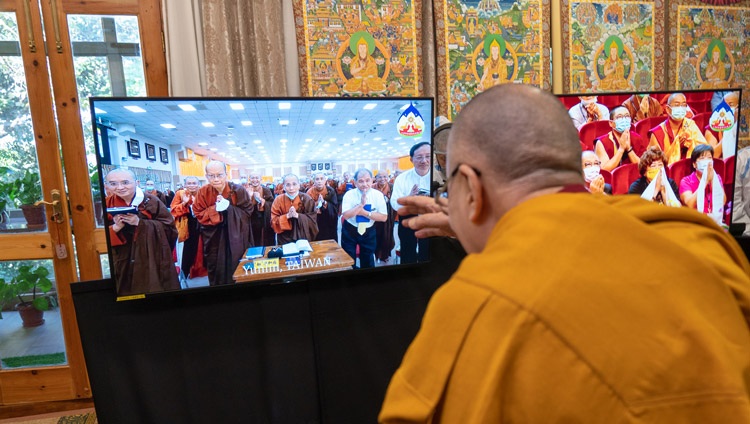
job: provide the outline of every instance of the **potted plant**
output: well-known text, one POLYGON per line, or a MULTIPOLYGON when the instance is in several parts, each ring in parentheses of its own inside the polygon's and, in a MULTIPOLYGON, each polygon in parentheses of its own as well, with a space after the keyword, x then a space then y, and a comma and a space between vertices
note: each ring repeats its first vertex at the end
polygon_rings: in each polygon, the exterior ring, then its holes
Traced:
POLYGON ((44 205, 35 205, 35 203, 43 199, 40 177, 39 173, 35 170, 29 169, 24 169, 14 181, 15 186, 13 195, 15 203, 22 211, 27 222, 27 228, 32 229, 43 229, 46 224, 46 219, 44 205))
POLYGON ((18 310, 23 322, 23 327, 33 327, 41 325, 44 323, 43 313, 50 308, 50 301, 45 294, 53 288, 52 281, 48 278, 49 272, 46 268, 40 265, 33 268, 27 265, 19 266, 17 273, 8 283, 2 278, 0 278, 0 299, 4 303, 17 298, 20 302, 14 306, 18 310))
POLYGON ((13 204, 12 196, 14 195, 14 189, 15 185, 11 182, 4 181, 2 177, 8 174, 10 170, 6 167, 0 167, 0 230, 5 230, 9 221, 8 206, 13 204))

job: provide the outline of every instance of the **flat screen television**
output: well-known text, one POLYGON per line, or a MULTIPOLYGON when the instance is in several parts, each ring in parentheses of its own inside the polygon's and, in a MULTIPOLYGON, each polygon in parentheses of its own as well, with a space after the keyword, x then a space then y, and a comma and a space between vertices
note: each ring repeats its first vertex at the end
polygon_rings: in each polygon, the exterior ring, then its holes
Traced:
MULTIPOLYGON (((111 272, 120 299, 142 298, 153 294, 235 284, 286 282, 364 268, 382 269, 408 265, 399 249, 388 196, 396 197, 392 184, 399 173, 413 168, 410 153, 418 144, 421 160, 431 160, 433 98, 341 98, 92 98, 90 106, 97 154, 111 272), (386 196, 376 190, 375 183, 387 185, 386 196), (360 188, 370 186, 372 191, 363 198, 360 188)), ((425 188, 429 192, 433 166, 429 165, 425 188)), ((422 262, 429 255, 421 251, 422 262)))
POLYGON ((693 208, 705 213, 727 229, 732 223, 732 204, 735 182, 735 162, 740 118, 741 90, 731 88, 718 90, 702 90, 558 95, 578 129, 582 152, 582 166, 587 186, 595 191, 601 190, 603 180, 605 191, 614 195, 637 194, 647 199, 674 206, 693 208), (670 100, 677 113, 671 113, 670 100), (705 166, 705 173, 697 168, 705 166))

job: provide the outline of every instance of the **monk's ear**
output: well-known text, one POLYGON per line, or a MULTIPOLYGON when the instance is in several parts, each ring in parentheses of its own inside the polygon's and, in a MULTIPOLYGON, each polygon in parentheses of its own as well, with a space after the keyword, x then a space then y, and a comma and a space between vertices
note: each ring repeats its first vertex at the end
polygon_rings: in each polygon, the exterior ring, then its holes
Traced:
POLYGON ((475 224, 480 224, 484 216, 484 210, 487 199, 484 198, 486 194, 480 177, 475 170, 467 166, 463 166, 462 171, 464 174, 467 181, 468 191, 468 202, 469 220, 475 224))

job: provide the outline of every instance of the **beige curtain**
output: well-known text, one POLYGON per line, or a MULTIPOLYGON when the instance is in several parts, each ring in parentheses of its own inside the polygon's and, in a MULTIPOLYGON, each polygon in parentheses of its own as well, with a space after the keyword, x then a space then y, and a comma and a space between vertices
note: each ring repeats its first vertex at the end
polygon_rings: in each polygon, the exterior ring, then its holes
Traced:
POLYGON ((202 26, 200 16, 200 0, 162 0, 165 40, 169 82, 169 92, 171 96, 201 96, 205 94, 204 62, 203 53, 202 26))
MULTIPOLYGON (((422 35, 421 46, 421 63, 422 73, 421 77, 422 85, 422 92, 424 96, 437 98, 436 89, 437 78, 436 69, 435 35, 436 31, 433 12, 433 0, 426 0, 422 2, 422 14, 421 31, 422 35)), ((437 113, 437 109, 432 112, 437 113)))
POLYGON ((202 0, 202 11, 205 69, 206 95, 211 96, 284 96, 288 94, 286 85, 282 9, 282 1, 276 0, 202 0))

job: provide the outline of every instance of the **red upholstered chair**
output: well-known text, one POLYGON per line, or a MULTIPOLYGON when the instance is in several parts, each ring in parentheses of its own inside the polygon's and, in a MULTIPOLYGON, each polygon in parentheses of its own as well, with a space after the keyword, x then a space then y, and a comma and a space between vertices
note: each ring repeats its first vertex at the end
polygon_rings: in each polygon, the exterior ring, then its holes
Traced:
POLYGON ((637 164, 630 163, 628 164, 621 165, 612 171, 611 176, 612 194, 627 194, 631 184, 640 177, 637 164))
POLYGON ((560 97, 561 102, 565 105, 566 109, 569 109, 577 104, 578 104, 582 101, 576 96, 564 96, 560 97))
POLYGON ((635 125, 635 132, 639 134, 644 140, 648 144, 650 141, 650 130, 665 121, 668 118, 665 116, 659 116, 657 117, 649 117, 637 122, 635 125))
POLYGON ((584 150, 594 150, 594 139, 611 131, 611 127, 608 120, 604 120, 602 121, 595 121, 584 124, 579 131, 579 137, 580 141, 585 148, 584 150))
POLYGON ((615 94, 611 95, 598 95, 597 102, 604 105, 610 110, 617 106, 621 105, 620 96, 615 94))
POLYGON ((711 115, 711 112, 706 112, 702 113, 699 113, 695 115, 692 119, 700 129, 705 129, 708 124, 709 119, 711 115))
POLYGON ((612 185, 612 176, 610 172, 611 171, 609 171, 602 169, 601 168, 600 173, 603 176, 605 183, 612 185))

